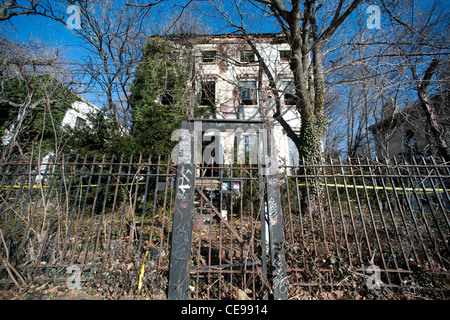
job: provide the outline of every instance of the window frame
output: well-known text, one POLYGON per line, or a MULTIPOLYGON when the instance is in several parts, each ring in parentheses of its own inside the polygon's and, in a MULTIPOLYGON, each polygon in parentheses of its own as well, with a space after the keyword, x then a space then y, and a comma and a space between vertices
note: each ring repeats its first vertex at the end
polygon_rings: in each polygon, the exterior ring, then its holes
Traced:
POLYGON ((215 106, 216 102, 216 81, 214 80, 202 80, 201 83, 201 90, 200 88, 201 94, 200 101, 200 105, 205 106, 215 106), (208 89, 208 86, 212 86, 210 87, 208 89))
POLYGON ((217 58, 217 50, 203 50, 202 53, 202 63, 206 63, 208 64, 212 63, 215 63, 217 58))
POLYGON ((253 50, 241 50, 240 53, 240 62, 246 64, 250 64, 255 63, 257 62, 257 58, 253 50))
POLYGON ((258 104, 258 82, 255 78, 255 80, 249 79, 241 79, 243 80, 239 80, 238 84, 239 88, 239 100, 240 98, 239 105, 242 106, 257 106, 258 104), (244 92, 248 92, 248 98, 243 98, 243 93, 246 93, 244 92), (253 83, 254 85, 249 86, 245 86, 244 83, 253 83))
POLYGON ((87 120, 79 116, 77 116, 75 122, 75 129, 83 129, 87 124, 87 120))
POLYGON ((289 50, 285 50, 281 49, 279 50, 280 60, 282 62, 289 62, 291 59, 291 51, 289 50))

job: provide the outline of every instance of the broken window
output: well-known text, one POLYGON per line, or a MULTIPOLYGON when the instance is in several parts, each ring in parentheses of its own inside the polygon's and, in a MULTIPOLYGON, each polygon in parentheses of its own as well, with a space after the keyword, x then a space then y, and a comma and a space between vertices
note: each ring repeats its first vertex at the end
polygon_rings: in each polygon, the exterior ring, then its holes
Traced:
POLYGON ((282 87, 284 99, 284 104, 287 105, 296 105, 295 93, 294 82, 292 81, 285 81, 282 83, 282 87))
POLYGON ((203 51, 202 56, 202 62, 207 63, 211 63, 215 62, 216 58, 216 56, 217 52, 214 50, 209 50, 207 51, 203 51))
POLYGON ((214 106, 216 97, 215 96, 215 81, 203 81, 201 84, 201 105, 210 106, 214 106))
POLYGON ((257 82, 255 81, 239 81, 240 97, 241 101, 240 105, 257 105, 257 82))
POLYGON ((283 61, 290 61, 291 55, 291 54, 290 50, 282 50, 278 51, 280 52, 280 60, 283 61))
POLYGON ((252 63, 256 62, 256 60, 254 52, 251 50, 243 50, 245 51, 241 51, 240 60, 243 63, 252 63))

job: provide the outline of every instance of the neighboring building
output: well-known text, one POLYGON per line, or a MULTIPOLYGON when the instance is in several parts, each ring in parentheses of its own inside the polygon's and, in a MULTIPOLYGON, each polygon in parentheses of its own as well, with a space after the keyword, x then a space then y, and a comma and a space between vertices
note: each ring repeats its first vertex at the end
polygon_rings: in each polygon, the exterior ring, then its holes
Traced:
MULTIPOLYGON (((417 101, 415 104, 401 111, 392 103, 388 103, 383 106, 383 120, 369 127, 369 129, 374 137, 376 153, 379 158, 403 157, 407 159, 419 156, 436 155, 434 138, 430 132, 428 122, 420 105, 417 101)), ((450 141, 450 112, 449 95, 444 95, 434 96, 431 100, 436 110, 436 114, 440 124, 443 128, 448 141, 450 141)))
MULTIPOLYGON (((220 35, 195 35, 183 36, 193 50, 194 63, 196 76, 193 85, 200 98, 199 107, 209 107, 213 112, 212 118, 219 119, 261 120, 270 119, 275 110, 273 92, 269 87, 269 80, 261 69, 256 56, 242 34, 222 34, 220 35)), ((293 95, 294 91, 293 76, 289 64, 290 47, 279 34, 260 34, 251 36, 252 42, 264 60, 274 77, 281 97, 283 118, 290 124, 294 131, 299 132, 301 123, 299 114, 295 109, 293 95)), ((298 163, 298 153, 294 143, 287 137, 279 123, 275 121, 273 130, 280 163, 298 163)), ((230 162, 229 156, 233 155, 234 137, 223 133, 221 146, 225 157, 225 164, 230 162)), ((245 136, 245 148, 248 149, 253 140, 245 136)), ((176 37, 171 39, 176 43, 180 43, 176 37)))
POLYGON ((94 114, 100 112, 100 109, 85 99, 80 97, 80 100, 74 102, 71 106, 67 111, 62 121, 61 126, 68 126, 73 129, 75 128, 80 129, 86 127, 89 123, 88 114, 94 114))
MULTIPOLYGON (((72 103, 71 107, 67 109, 63 119, 60 123, 61 127, 67 126, 72 129, 76 128, 81 130, 86 128, 91 125, 89 122, 88 115, 93 113, 97 113, 101 110, 83 98, 79 97, 78 96, 78 100, 72 103)), ((35 179, 35 183, 38 183, 44 179, 43 173, 47 172, 52 167, 48 165, 52 160, 51 160, 54 156, 54 152, 49 150, 40 160, 41 165, 37 166, 38 173, 35 179)), ((11 141, 12 138, 10 132, 12 129, 11 127, 9 130, 5 130, 5 134, 1 138, 3 147, 4 146, 8 145, 11 141)))
MULTIPOLYGON (((92 113, 96 113, 100 111, 100 109, 82 97, 78 97, 77 101, 73 102, 70 108, 68 108, 61 123, 61 127, 68 126, 73 129, 76 128, 82 128, 89 124, 88 118, 88 114, 92 113)), ((5 132, 1 139, 4 146, 10 143, 11 139, 10 128, 9 130, 5 130, 5 132)))

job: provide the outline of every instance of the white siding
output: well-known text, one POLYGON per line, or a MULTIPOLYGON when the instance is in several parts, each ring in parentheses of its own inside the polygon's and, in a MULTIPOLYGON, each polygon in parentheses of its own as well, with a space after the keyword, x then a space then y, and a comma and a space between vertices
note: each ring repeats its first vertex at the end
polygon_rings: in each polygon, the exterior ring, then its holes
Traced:
POLYGON ((84 120, 88 123, 88 116, 86 116, 90 113, 94 113, 99 111, 99 108, 87 102, 83 101, 75 101, 72 105, 67 111, 62 121, 61 125, 63 126, 67 125, 71 128, 74 128, 76 124, 77 120, 78 117, 84 120))
MULTIPOLYGON (((248 105, 240 106, 239 82, 246 81, 258 80, 259 66, 258 62, 246 64, 240 62, 240 52, 248 49, 246 41, 237 37, 211 37, 207 43, 203 43, 195 45, 195 55, 197 59, 197 80, 198 86, 203 81, 214 80, 216 84, 215 95, 216 115, 217 119, 235 119, 239 118, 247 120, 261 120, 261 114, 271 115, 275 112, 273 93, 268 89, 269 85, 268 78, 263 74, 262 85, 258 92, 258 105, 248 105), (215 62, 202 62, 202 55, 203 51, 217 51, 215 62)), ((280 60, 280 50, 289 50, 289 44, 273 43, 271 38, 265 39, 259 39, 255 46, 269 68, 274 77, 278 88, 282 90, 286 81, 292 81, 293 77, 288 62, 280 60)), ((275 122, 273 132, 279 163, 292 163, 292 144, 289 148, 289 139, 278 122, 275 122)), ((293 130, 298 132, 301 124, 300 115, 292 107, 282 106, 283 117, 293 130)), ((234 145, 232 137, 228 138, 223 134, 223 147, 226 161, 230 161, 231 151, 234 145)))

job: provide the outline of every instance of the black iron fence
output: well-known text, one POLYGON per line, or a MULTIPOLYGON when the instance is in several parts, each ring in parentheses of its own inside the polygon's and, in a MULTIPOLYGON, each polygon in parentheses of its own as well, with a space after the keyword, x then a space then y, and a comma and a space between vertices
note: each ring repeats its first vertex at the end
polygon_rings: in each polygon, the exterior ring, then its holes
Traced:
MULTIPOLYGON (((283 211, 285 215, 285 234, 288 262, 291 273, 291 284, 308 287, 312 285, 341 287, 345 283, 351 287, 358 283, 373 293, 380 294, 380 288, 407 288, 414 297, 422 289, 439 290, 449 290, 449 281, 450 226, 449 222, 450 204, 450 180, 448 164, 440 166, 431 158, 399 164, 396 159, 382 163, 374 162, 367 159, 355 159, 344 162, 330 160, 326 163, 304 167, 287 167, 286 180, 282 187, 285 191, 283 211), (306 203, 303 211, 302 202, 306 203)), ((343 293, 335 290, 338 296, 343 293)))
POLYGON ((175 169, 167 159, 161 160, 161 157, 133 158, 128 159, 112 157, 107 162, 104 156, 91 159, 76 157, 60 157, 45 163, 28 163, 14 162, 3 165, 0 172, 0 227, 2 239, 2 282, 20 282, 14 270, 18 270, 26 281, 66 281, 69 275, 67 271, 69 266, 74 265, 82 269, 81 281, 93 280, 100 270, 119 268, 126 260, 128 269, 138 269, 146 252, 150 252, 148 259, 154 261, 154 268, 167 269, 166 257, 169 250, 169 233, 171 229, 171 217, 173 205, 173 186, 175 169))
MULTIPOLYGON (((328 160, 316 165, 279 167, 279 182, 284 229, 284 248, 287 265, 287 286, 290 298, 356 298, 365 294, 374 296, 401 293, 416 297, 429 293, 446 298, 449 289, 450 229, 450 165, 438 163, 432 158, 399 164, 396 159, 383 163, 362 159, 347 161, 328 160)), ((156 157, 99 157, 89 158, 62 156, 45 163, 33 162, 10 162, 0 166, 0 213, 1 249, 0 283, 4 285, 43 281, 62 282, 69 286, 70 266, 78 266, 82 283, 128 278, 127 291, 146 292, 151 296, 157 289, 163 292, 167 287, 176 179, 176 168, 168 158, 156 157)), ((267 231, 260 216, 270 216, 270 205, 262 201, 265 190, 264 177, 258 176, 258 168, 250 165, 237 165, 210 169, 198 167, 196 177, 196 192, 194 203, 189 296, 194 299, 263 298, 271 295, 273 289, 266 245, 267 231), (207 178, 213 170, 222 170, 221 179, 207 178)))

